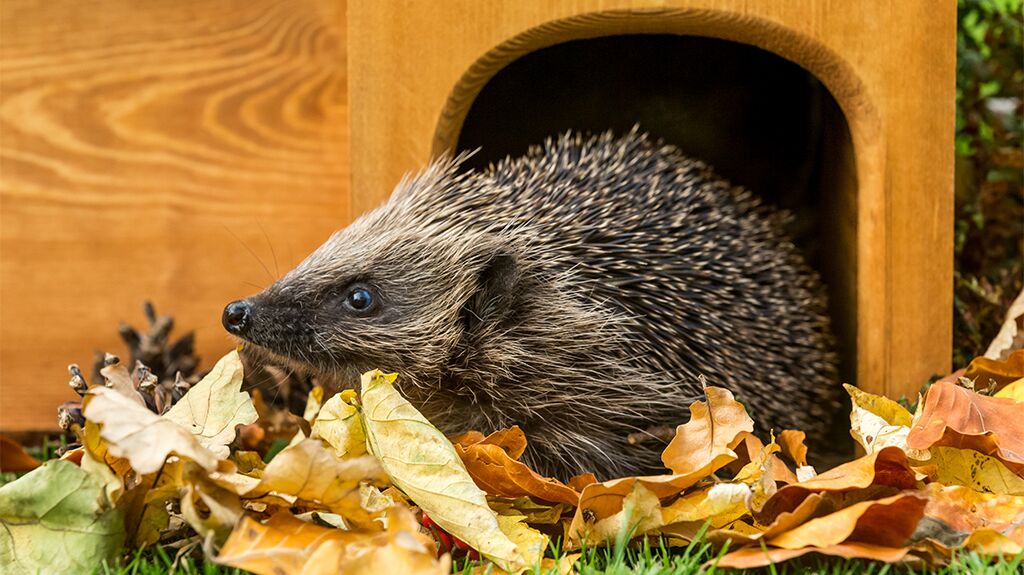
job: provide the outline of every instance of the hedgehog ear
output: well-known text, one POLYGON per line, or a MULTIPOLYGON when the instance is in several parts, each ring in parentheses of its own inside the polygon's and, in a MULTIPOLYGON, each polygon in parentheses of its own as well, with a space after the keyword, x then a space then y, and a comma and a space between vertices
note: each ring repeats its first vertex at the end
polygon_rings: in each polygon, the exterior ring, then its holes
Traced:
POLYGON ((513 255, 504 251, 497 251, 487 261, 478 273, 476 286, 462 310, 463 321, 467 331, 473 331, 484 322, 499 322, 504 318, 511 306, 516 287, 519 281, 519 271, 516 259, 513 255))

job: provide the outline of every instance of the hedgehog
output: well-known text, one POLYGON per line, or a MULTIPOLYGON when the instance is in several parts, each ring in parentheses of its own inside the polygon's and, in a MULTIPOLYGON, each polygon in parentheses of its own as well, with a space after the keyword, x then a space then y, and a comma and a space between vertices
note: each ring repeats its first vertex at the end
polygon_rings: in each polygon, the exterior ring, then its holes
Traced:
POLYGON ((763 205, 753 194, 722 179, 707 165, 634 129, 626 135, 568 133, 479 171, 460 170, 465 156, 443 155, 415 177, 403 179, 387 202, 337 232, 295 268, 259 294, 228 304, 222 316, 224 327, 266 360, 309 370, 336 389, 357 387, 361 373, 374 369, 397 373, 400 392, 443 432, 492 431, 518 424, 530 441, 522 460, 541 474, 562 478, 588 471, 603 477, 662 472, 659 441, 634 441, 657 428, 685 423, 691 402, 703 399, 703 384, 729 388, 764 429, 795 428, 821 437, 837 404, 837 367, 822 283, 784 231, 786 214, 763 205))

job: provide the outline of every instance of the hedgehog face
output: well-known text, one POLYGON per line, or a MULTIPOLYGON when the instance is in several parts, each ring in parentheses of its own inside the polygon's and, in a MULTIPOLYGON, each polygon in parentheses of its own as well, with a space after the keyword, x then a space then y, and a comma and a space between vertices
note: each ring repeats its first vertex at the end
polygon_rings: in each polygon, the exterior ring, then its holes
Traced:
POLYGON ((512 268, 511 258, 493 237, 387 229, 368 217, 339 232, 292 271, 262 293, 227 305, 223 319, 226 329, 276 361, 282 361, 311 370, 344 387, 356 386, 360 373, 373 369, 400 373, 408 384, 403 390, 410 399, 447 396, 445 386, 452 363, 465 354, 473 333, 510 288, 508 271, 512 268))

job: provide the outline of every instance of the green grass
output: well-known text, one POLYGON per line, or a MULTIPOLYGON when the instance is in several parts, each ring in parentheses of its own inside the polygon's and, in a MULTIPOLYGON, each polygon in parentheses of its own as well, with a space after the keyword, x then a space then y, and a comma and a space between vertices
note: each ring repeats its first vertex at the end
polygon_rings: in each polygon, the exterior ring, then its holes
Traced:
MULTIPOLYGON (((717 569, 711 566, 704 570, 704 563, 718 556, 707 543, 695 542, 686 547, 669 548, 661 543, 648 541, 631 547, 597 548, 586 549, 576 565, 576 572, 582 575, 678 575, 728 573, 740 573, 735 571, 717 569)), ((821 575, 905 575, 932 573, 939 575, 1012 575, 1022 572, 1022 557, 993 562, 972 553, 958 555, 950 565, 939 569, 911 568, 857 560, 842 560, 819 557, 803 561, 796 561, 762 569, 743 572, 751 574, 780 575, 812 574, 821 575)), ((170 572, 174 561, 172 555, 158 547, 144 552, 137 552, 117 565, 100 570, 96 575, 156 575, 170 572)), ((175 573, 190 575, 232 575, 246 573, 239 570, 220 567, 200 560, 185 558, 177 563, 175 573)), ((455 572, 469 575, 471 566, 467 564, 458 564, 455 572)), ((533 575, 548 575, 538 567, 526 573, 533 575)))

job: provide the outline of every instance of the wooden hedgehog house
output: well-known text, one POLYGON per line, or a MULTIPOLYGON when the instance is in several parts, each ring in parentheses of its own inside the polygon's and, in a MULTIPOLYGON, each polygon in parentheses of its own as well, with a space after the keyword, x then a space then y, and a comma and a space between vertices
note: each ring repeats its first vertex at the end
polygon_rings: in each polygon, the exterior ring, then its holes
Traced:
POLYGON ((377 0, 348 4, 353 214, 383 202, 400 178, 445 150, 478 150, 469 167, 525 152, 528 146, 568 129, 623 132, 634 125, 713 165, 722 175, 762 196, 766 202, 793 211, 796 242, 826 281, 841 354, 843 378, 875 393, 913 397, 932 374, 948 372, 951 348, 955 2, 864 0, 858 2, 702 0, 553 2, 542 0, 412 2, 377 0))

